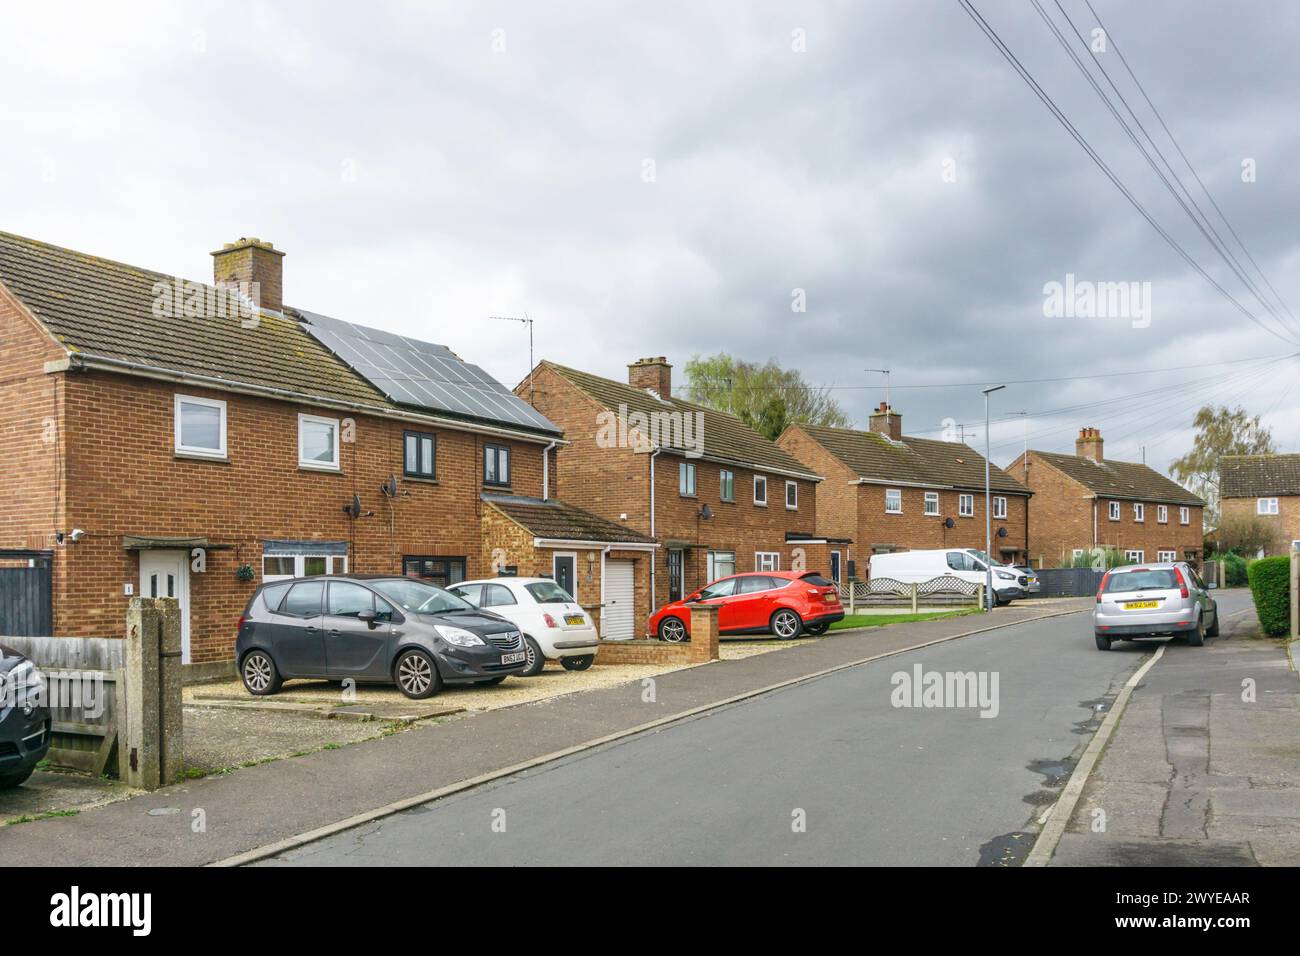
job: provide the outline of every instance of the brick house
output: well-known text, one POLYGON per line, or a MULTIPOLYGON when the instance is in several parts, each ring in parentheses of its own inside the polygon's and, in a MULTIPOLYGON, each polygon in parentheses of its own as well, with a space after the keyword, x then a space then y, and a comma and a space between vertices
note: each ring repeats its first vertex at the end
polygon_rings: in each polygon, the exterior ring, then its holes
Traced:
POLYGON ((531 395, 538 410, 564 430, 565 443, 558 451, 562 479, 558 494, 592 512, 652 538, 660 548, 644 569, 647 578, 638 585, 654 596, 649 610, 684 596, 721 576, 755 570, 802 568, 829 572, 831 544, 816 535, 816 486, 820 476, 734 416, 685 401, 671 394, 671 365, 661 356, 631 363, 627 384, 544 361, 515 390, 522 397, 531 395))
MULTIPOLYGON (((966 444, 904 436, 901 415, 883 402, 870 416, 868 431, 792 423, 778 439, 778 445, 826 479, 817 486, 817 532, 831 538, 852 538, 858 551, 848 556, 858 577, 865 577, 870 554, 902 550, 956 547, 985 549, 986 537, 983 457, 966 444)), ((994 556, 1005 562, 1020 562, 1025 556, 1030 491, 997 466, 990 467, 990 481, 994 556)))
POLYGON ((1203 500, 1145 464, 1104 459, 1104 441, 1098 428, 1084 427, 1077 438, 1075 455, 1029 450, 1008 467, 1013 474, 1026 474, 1025 484, 1035 493, 1030 504, 1031 558, 1042 567, 1068 566, 1073 559, 1099 547, 1122 551, 1131 562, 1186 560, 1198 565, 1204 553, 1203 500))
POLYGON ((290 308, 281 302, 283 253, 258 240, 241 240, 213 253, 215 283, 248 282, 260 300, 241 314, 207 308, 221 292, 215 284, 189 283, 170 304, 161 297, 180 280, 0 232, 0 550, 52 558, 54 634, 119 635, 130 594, 176 596, 182 602, 184 661, 193 667, 230 661, 237 619, 256 585, 278 577, 346 571, 413 574, 440 585, 489 574, 497 552, 540 574, 550 553, 587 601, 583 545, 647 547, 645 538, 591 523, 589 542, 557 541, 538 531, 523 550, 502 532, 506 514, 496 497, 543 505, 551 501, 559 427, 448 349, 290 308))
POLYGON ((1262 556, 1288 553, 1296 541, 1300 541, 1300 454, 1226 456, 1220 457, 1219 470, 1220 515, 1222 519, 1256 520, 1273 531, 1273 539, 1263 550, 1262 556))

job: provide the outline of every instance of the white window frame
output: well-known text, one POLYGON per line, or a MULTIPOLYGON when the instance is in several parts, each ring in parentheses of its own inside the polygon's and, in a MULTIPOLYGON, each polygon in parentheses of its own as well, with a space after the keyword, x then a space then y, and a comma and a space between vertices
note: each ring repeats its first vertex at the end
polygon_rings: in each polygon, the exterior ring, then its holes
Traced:
POLYGON ((227 403, 223 400, 218 400, 177 393, 174 397, 174 452, 179 455, 223 459, 227 458, 227 403), (215 449, 198 446, 189 446, 182 443, 182 423, 181 408, 183 404, 188 404, 216 408, 220 411, 220 430, 219 447, 215 449))
POLYGON ((1264 516, 1275 516, 1279 514, 1279 499, 1275 497, 1262 497, 1257 499, 1257 515, 1264 516))
POLYGON ((902 490, 898 488, 886 488, 884 499, 884 510, 886 514, 903 514, 903 509, 902 490), (891 496, 896 496, 896 507, 890 507, 891 496))
POLYGON ((1007 516, 1007 498, 999 496, 993 498, 993 515, 994 519, 1006 520, 1007 516))
POLYGON ((706 563, 707 579, 710 583, 722 578, 731 576, 736 573, 736 553, 732 551, 709 551, 707 555, 706 563), (719 556, 728 556, 731 570, 725 574, 719 572, 717 565, 719 556))
POLYGON ((683 497, 697 497, 697 476, 696 467, 693 462, 681 461, 679 465, 679 495, 683 497))
POLYGON ((780 552, 755 552, 755 572, 776 571, 780 570, 780 552))
POLYGON ((299 413, 298 418, 298 464, 300 468, 323 471, 332 471, 336 472, 341 470, 340 453, 340 419, 299 413), (327 424, 333 427, 333 464, 303 458, 303 440, 304 434, 303 427, 304 423, 327 424))
POLYGON ((735 472, 728 469, 719 469, 719 499, 723 502, 735 502, 735 472), (727 494, 728 480, 730 484, 730 493, 727 494))
POLYGON ((1180 506, 1179 511, 1179 521, 1181 525, 1186 525, 1190 524, 1190 508, 1186 506, 1180 506))
POLYGON ((757 506, 767 506, 767 478, 763 475, 755 475, 753 479, 753 503, 757 506), (759 492, 760 482, 762 487, 762 496, 760 497, 759 492))
POLYGON ((262 561, 262 579, 264 583, 288 580, 293 580, 307 576, 305 572, 305 560, 312 558, 323 558, 326 562, 326 574, 348 574, 348 556, 337 554, 318 554, 305 552, 298 554, 264 555, 262 561), (265 574, 265 563, 268 558, 278 559, 289 558, 294 561, 294 573, 289 575, 281 574, 265 574))
POLYGON ((1173 563, 1177 561, 1177 554, 1176 550, 1157 550, 1157 563, 1173 563))
POLYGON ((958 513, 959 517, 969 517, 973 518, 975 513, 974 508, 974 494, 959 494, 959 509, 958 513))
POLYGON ((1168 524, 1168 505, 1161 505, 1157 505, 1157 523, 1162 524, 1168 524))
POLYGON ((797 482, 788 479, 785 483, 785 506, 787 510, 798 510, 798 487, 797 482), (791 501, 791 494, 792 490, 794 494, 794 501, 792 505, 791 501))
POLYGON ((1143 503, 1135 502, 1132 504, 1134 520, 1135 523, 1144 523, 1145 519, 1145 506, 1143 503))
POLYGON ((1114 501, 1109 502, 1108 516, 1110 521, 1121 521, 1121 507, 1120 502, 1114 501))
POLYGON ((940 496, 938 492, 930 491, 926 491, 924 495, 923 516, 940 516, 940 496))
POLYGON ((1132 561, 1139 564, 1145 563, 1144 550, 1125 550, 1125 560, 1132 561))

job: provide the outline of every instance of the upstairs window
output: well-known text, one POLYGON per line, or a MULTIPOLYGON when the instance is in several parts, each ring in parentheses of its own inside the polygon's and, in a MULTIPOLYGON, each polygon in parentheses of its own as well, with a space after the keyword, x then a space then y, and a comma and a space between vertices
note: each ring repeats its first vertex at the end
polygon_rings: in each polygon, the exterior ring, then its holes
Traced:
POLYGON ((1145 521, 1145 506, 1141 503, 1133 503, 1133 513, 1134 521, 1140 523, 1145 521))
MULTIPOLYGON (((721 469, 719 473, 719 492, 720 500, 724 502, 735 502, 734 481, 735 479, 734 472, 726 469, 721 469)), ((713 580, 712 575, 709 580, 713 580)))
POLYGON ((1279 502, 1278 498, 1259 498, 1257 501, 1257 515, 1275 515, 1279 514, 1279 502))
POLYGON ((993 517, 996 519, 1007 519, 1007 499, 1004 497, 993 497, 993 517))
POLYGON ((411 431, 405 431, 404 436, 404 474, 411 477, 432 479, 436 478, 436 435, 411 431))
POLYGON ((178 454, 217 458, 225 458, 227 453, 226 440, 226 402, 222 401, 177 394, 174 400, 174 451, 178 454))
POLYGON ((940 513, 940 496, 938 492, 924 492, 924 515, 929 516, 938 516, 940 513))
POLYGON ((299 414, 299 466, 305 468, 336 471, 340 469, 339 456, 339 423, 338 419, 299 414))
POLYGON ((901 489, 885 489, 885 512, 889 514, 901 514, 903 510, 901 489))
POLYGON ((1121 517, 1121 507, 1119 502, 1112 502, 1109 503, 1109 520, 1114 521, 1119 521, 1121 517))
POLYGON ((501 487, 507 487, 510 483, 510 450, 507 446, 488 444, 484 446, 484 462, 483 481, 485 485, 501 487))
POLYGON ((679 467, 679 495, 686 497, 696 497, 696 464, 689 462, 680 462, 679 467))
POLYGON ((1164 524, 1168 522, 1168 507, 1165 505, 1157 505, 1157 523, 1164 524))
POLYGON ((1190 522, 1190 508, 1182 505, 1179 509, 1179 521, 1181 525, 1188 525, 1190 522))
POLYGON ((755 505, 765 506, 767 503, 767 480, 765 476, 755 475, 753 481, 753 500, 755 505))
POLYGON ((959 497, 959 516, 964 517, 974 517, 974 496, 971 494, 961 494, 959 497))
POLYGON ((793 481, 786 481, 785 488, 786 508, 790 510, 797 510, 798 506, 798 489, 797 482, 793 481))

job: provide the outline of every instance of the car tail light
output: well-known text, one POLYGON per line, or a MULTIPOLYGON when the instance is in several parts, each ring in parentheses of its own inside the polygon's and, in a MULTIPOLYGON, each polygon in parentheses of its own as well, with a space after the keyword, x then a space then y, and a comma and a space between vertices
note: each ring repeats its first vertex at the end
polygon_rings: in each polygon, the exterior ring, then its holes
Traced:
POLYGON ((1185 599, 1189 597, 1189 592, 1188 587, 1180 569, 1175 566, 1174 570, 1180 589, 1181 597, 1185 599))
POLYGON ((1096 603, 1102 603, 1102 596, 1108 579, 1111 572, 1109 570, 1105 572, 1100 583, 1096 597, 1096 603))
POLYGON ((553 617, 548 613, 543 612, 543 617, 545 624, 550 628, 557 628, 558 625, 553 617))
POLYGON ((241 615, 238 621, 237 626, 237 633, 240 632, 247 621, 248 620, 246 615, 241 615))

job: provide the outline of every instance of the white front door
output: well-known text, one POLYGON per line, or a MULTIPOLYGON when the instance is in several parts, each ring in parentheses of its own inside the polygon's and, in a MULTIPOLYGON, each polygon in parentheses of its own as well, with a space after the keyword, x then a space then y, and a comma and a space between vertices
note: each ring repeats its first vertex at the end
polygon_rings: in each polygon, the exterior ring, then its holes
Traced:
POLYGON ((148 598, 169 597, 179 599, 181 625, 182 663, 190 663, 189 561, 186 551, 142 550, 140 554, 140 596, 148 598))

